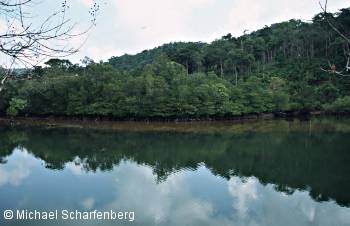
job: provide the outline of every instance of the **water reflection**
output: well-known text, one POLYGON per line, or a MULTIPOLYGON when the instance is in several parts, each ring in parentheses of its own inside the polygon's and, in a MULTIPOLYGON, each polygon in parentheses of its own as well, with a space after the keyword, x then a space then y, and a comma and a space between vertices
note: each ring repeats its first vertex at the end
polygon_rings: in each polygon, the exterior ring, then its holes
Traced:
MULTIPOLYGON (((3 164, 0 164, 0 211, 7 209, 27 208, 46 209, 116 210, 135 211, 136 215, 134 225, 308 225, 350 225, 350 179, 348 175, 350 171, 350 133, 341 129, 340 131, 328 128, 320 129, 311 133, 303 129, 303 124, 291 130, 288 122, 284 122, 289 125, 287 130, 281 128, 280 124, 273 130, 254 132, 250 131, 232 132, 146 132, 106 131, 75 129, 15 128, 1 128, 0 154, 3 164)), ((78 225, 82 222, 65 222, 65 224, 78 225)), ((116 225, 116 222, 97 222, 107 224, 116 225)), ((35 222, 35 225, 47 223, 35 222)))
POLYGON ((5 185, 20 186, 22 181, 30 175, 31 168, 35 165, 34 164, 33 162, 28 160, 32 157, 31 156, 26 150, 15 149, 12 155, 12 161, 8 163, 6 167, 0 167, 0 187, 5 185))

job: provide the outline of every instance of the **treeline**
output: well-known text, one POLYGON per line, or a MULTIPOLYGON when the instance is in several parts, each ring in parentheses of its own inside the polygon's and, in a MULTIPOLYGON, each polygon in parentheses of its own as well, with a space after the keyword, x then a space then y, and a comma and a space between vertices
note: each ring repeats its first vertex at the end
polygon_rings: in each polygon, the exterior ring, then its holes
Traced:
POLYGON ((67 60, 51 59, 45 68, 38 67, 28 73, 21 71, 6 83, 0 97, 0 114, 16 115, 20 114, 39 115, 106 116, 118 118, 186 118, 209 117, 229 117, 242 114, 287 111, 300 111, 307 112, 317 110, 350 113, 350 77, 322 71, 320 67, 330 69, 327 62, 331 62, 341 71, 346 64, 349 45, 326 22, 325 16, 346 36, 350 38, 350 7, 335 14, 317 14, 310 23, 294 20, 273 25, 237 38, 229 34, 209 44, 203 43, 172 43, 134 55, 126 55, 119 57, 113 57, 107 62, 96 63, 88 58, 84 59, 84 66, 74 65, 67 60))

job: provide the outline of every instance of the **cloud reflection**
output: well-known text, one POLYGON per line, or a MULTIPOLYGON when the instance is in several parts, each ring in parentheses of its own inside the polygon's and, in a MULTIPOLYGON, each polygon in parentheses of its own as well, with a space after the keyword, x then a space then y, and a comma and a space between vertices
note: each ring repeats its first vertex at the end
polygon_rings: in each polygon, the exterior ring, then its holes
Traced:
POLYGON ((338 206, 334 201, 318 202, 311 198, 308 191, 304 191, 296 190, 293 194, 289 195, 276 191, 273 185, 270 184, 266 185, 261 184, 258 179, 254 177, 244 178, 232 177, 227 183, 230 196, 233 197, 233 206, 238 212, 238 214, 233 214, 233 218, 236 219, 236 225, 283 225, 287 226, 300 225, 350 225, 350 209, 345 207, 338 206))
POLYGON ((189 183, 191 179, 191 174, 187 171, 181 171, 171 175, 164 181, 158 184, 156 177, 150 167, 146 166, 137 166, 133 163, 127 163, 123 162, 119 167, 115 169, 116 186, 117 190, 114 201, 105 206, 106 209, 115 209, 115 208, 135 211, 136 217, 136 221, 145 225, 210 225, 231 225, 230 220, 220 217, 215 217, 216 210, 213 204, 207 200, 200 199, 193 194, 191 192, 189 183))
MULTIPOLYGON (((52 198, 55 202, 55 206, 65 208, 76 203, 85 210, 106 210, 135 211, 135 225, 155 225, 174 226, 180 225, 203 226, 209 225, 232 226, 255 226, 264 225, 275 226, 313 225, 326 226, 331 225, 344 226, 350 224, 350 208, 342 207, 333 201, 317 202, 311 197, 308 191, 295 190, 291 195, 277 191, 272 184, 262 184, 257 177, 240 178, 234 175, 228 180, 214 175, 204 164, 193 171, 188 169, 179 171, 168 176, 166 180, 159 182, 151 167, 131 161, 123 161, 108 173, 104 172, 90 173, 80 169, 78 158, 71 163, 65 164, 66 170, 55 172, 55 183, 49 183, 44 186, 36 187, 36 193, 43 194, 51 189, 57 199, 52 198), (79 175, 75 179, 77 190, 66 192, 67 185, 71 185, 72 181, 69 175, 79 175), (99 187, 92 186, 91 181, 99 187), (78 194, 72 196, 71 193, 78 194)), ((50 176, 51 179, 53 174, 41 174, 51 170, 44 168, 42 163, 38 171, 32 169, 39 165, 39 161, 25 150, 16 149, 5 164, 0 166, 0 188, 5 185, 20 186, 24 180, 34 178, 40 170, 41 177, 50 176)), ((39 200, 38 205, 45 207, 47 200, 39 200)), ((103 222, 108 225, 112 222, 103 222)), ((46 182, 49 178, 43 178, 46 182)), ((116 222, 121 224, 126 222, 116 222)))
POLYGON ((224 225, 244 226, 255 225, 308 225, 312 224, 319 225, 350 225, 350 209, 338 206, 335 202, 317 202, 311 198, 307 191, 296 191, 290 195, 276 191, 272 184, 262 185, 256 177, 245 178, 233 177, 224 183, 227 187, 227 193, 219 194, 232 202, 231 208, 226 214, 221 212, 220 203, 208 198, 204 198, 198 193, 204 193, 211 197, 215 192, 209 187, 213 180, 225 180, 214 176, 206 167, 201 167, 195 171, 180 171, 169 176, 165 181, 158 183, 156 177, 150 167, 129 162, 122 162, 115 170, 113 175, 116 189, 114 201, 105 205, 104 209, 122 209, 128 211, 135 211, 137 222, 146 225, 224 225), (193 189, 193 182, 199 174, 204 174, 207 181, 207 186, 202 186, 197 190, 193 189))
POLYGON ((4 164, 0 165, 0 187, 5 185, 20 186, 23 180, 27 178, 30 174, 32 169, 35 165, 36 164, 32 161, 33 157, 33 156, 28 153, 25 149, 16 148, 11 156, 11 160, 8 164, 4 164))

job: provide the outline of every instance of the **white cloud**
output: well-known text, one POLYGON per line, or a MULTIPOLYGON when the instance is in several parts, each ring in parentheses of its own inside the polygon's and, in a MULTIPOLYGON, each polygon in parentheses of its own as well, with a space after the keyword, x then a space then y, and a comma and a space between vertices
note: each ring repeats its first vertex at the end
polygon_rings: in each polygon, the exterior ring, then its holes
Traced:
POLYGON ((206 167, 201 167, 195 171, 180 171, 170 175, 166 180, 158 184, 151 168, 131 162, 122 162, 113 172, 116 190, 114 200, 105 204, 103 209, 121 209, 135 212, 137 223, 144 225, 216 225, 245 226, 268 225, 283 225, 287 226, 300 225, 318 225, 322 226, 335 225, 347 225, 350 219, 350 208, 340 207, 334 202, 317 202, 311 198, 308 191, 296 191, 290 196, 275 190, 274 186, 270 184, 266 185, 261 184, 257 178, 253 177, 242 179, 238 177, 232 177, 229 181, 216 177, 206 167), (218 191, 211 186, 216 183, 227 187, 227 193, 222 190, 218 191), (232 203, 231 208, 225 205, 224 200, 232 203), (201 185, 196 184, 202 179, 201 185), (220 197, 217 201, 215 197, 220 197))
MULTIPOLYGON (((148 166, 129 161, 122 162, 111 171, 107 172, 84 173, 80 179, 86 179, 76 181, 79 195, 68 194, 64 188, 69 180, 64 171, 50 172, 31 155, 26 152, 17 149, 7 158, 8 163, 0 165, 0 185, 11 185, 20 186, 26 178, 31 179, 31 173, 34 177, 43 175, 54 176, 55 183, 49 183, 44 186, 37 187, 37 193, 53 190, 56 196, 55 207, 65 207, 79 205, 87 210, 97 209, 103 211, 114 210, 131 211, 135 212, 136 225, 164 225, 168 226, 185 225, 199 225, 208 226, 213 225, 230 226, 282 225, 286 226, 303 225, 313 225, 326 226, 333 225, 342 226, 349 225, 350 219, 350 208, 340 206, 333 201, 317 202, 311 198, 309 192, 296 190, 293 194, 289 195, 276 191, 273 184, 262 184, 256 177, 242 178, 234 176, 227 180, 214 175, 204 166, 199 167, 196 171, 183 170, 173 173, 164 181, 158 182, 152 168, 148 166), (89 186, 91 181, 100 186, 101 190, 94 186, 89 186), (38 167, 41 172, 37 176, 34 167, 38 167), (49 172, 48 174, 40 174, 44 172, 49 172), (103 196, 100 191, 104 191, 103 196)), ((20 206, 33 205, 30 194, 25 200, 20 200, 20 206)), ((44 202, 42 208, 52 204, 44 202)), ((82 162, 77 157, 73 162, 82 162)), ((29 191, 32 186, 22 188, 29 191)))
POLYGON ((26 150, 22 150, 16 149, 12 152, 14 153, 10 156, 14 156, 16 157, 15 161, 17 162, 8 166, 8 163, 4 165, 0 165, 0 187, 5 185, 20 186, 23 180, 24 180, 30 175, 31 171, 31 170, 34 166, 35 165, 33 161, 29 161, 33 158, 26 150))
MULTIPOLYGON (((69 58, 76 63, 85 56, 92 58, 96 61, 108 59, 113 56, 127 53, 132 54, 170 42, 181 41, 202 41, 209 42, 226 34, 231 33, 237 36, 242 34, 244 30, 252 31, 274 23, 285 21, 293 18, 306 20, 310 20, 313 16, 321 11, 317 0, 222 0, 218 1, 212 0, 149 0, 145 1, 135 0, 124 0, 104 1, 97 1, 100 6, 96 27, 89 33, 89 37, 79 53, 69 58)), ((93 0, 77 0, 71 2, 70 13, 79 24, 89 22, 88 8, 93 4, 93 0)), ((349 0, 331 0, 328 9, 333 12, 341 8, 349 7, 349 0)), ((79 46, 85 37, 70 41, 70 45, 79 46)), ((42 9, 39 13, 46 13, 42 9)))
POLYGON ((89 210, 93 209, 95 203, 95 199, 91 197, 84 199, 81 203, 81 204, 83 207, 84 208, 87 210, 89 210))
POLYGON ((180 0, 176 1, 172 0, 152 0, 148 1, 128 0, 118 0, 113 3, 114 9, 114 28, 116 39, 115 41, 121 45, 125 52, 129 52, 135 53, 144 49, 152 48, 159 45, 169 42, 178 41, 201 41, 206 35, 210 35, 209 33, 204 36, 202 30, 207 30, 208 21, 217 20, 217 18, 210 18, 204 13, 218 4, 213 0, 180 0))
POLYGON ((251 202, 256 201, 258 197, 257 190, 257 186, 259 183, 257 179, 252 177, 251 178, 247 178, 243 183, 240 178, 236 177, 233 177, 235 178, 231 178, 228 182, 228 189, 232 197, 236 199, 233 206, 238 212, 241 217, 246 217, 251 202))
POLYGON ((206 200, 197 198, 191 193, 188 181, 188 172, 178 172, 171 175, 163 182, 157 183, 156 178, 151 168, 146 166, 141 166, 128 162, 123 162, 114 171, 116 179, 115 181, 117 190, 115 196, 115 200, 105 205, 104 209, 122 209, 126 211, 131 210, 135 212, 137 222, 141 222, 144 225, 165 225, 169 226, 182 225, 220 225, 225 226, 232 225, 229 219, 219 216, 213 215, 216 211, 212 203, 206 200))
POLYGON ((242 179, 237 177, 232 177, 227 183, 229 192, 233 199, 233 207, 238 213, 233 212, 232 217, 238 225, 283 225, 287 226, 302 225, 318 225, 322 226, 335 225, 347 225, 350 220, 350 209, 345 207, 338 206, 334 201, 324 202, 317 202, 311 198, 308 191, 304 191, 296 190, 293 194, 289 195, 276 191, 273 185, 270 184, 266 185, 261 184, 257 178, 251 177, 242 179))
POLYGON ((77 176, 83 175, 81 174, 83 173, 82 166, 80 165, 78 165, 73 162, 70 162, 66 164, 65 167, 68 170, 73 174, 77 176))
POLYGON ((78 0, 80 3, 87 7, 91 7, 94 3, 94 1, 92 0, 78 0))
POLYGON ((5 33, 7 29, 7 24, 4 20, 0 18, 0 33, 5 33))
MULTIPOLYGON (((237 36, 241 35, 245 29, 251 31, 261 28, 265 25, 285 21, 294 18, 298 19, 309 20, 317 13, 321 11, 317 0, 310 1, 300 0, 289 1, 285 0, 223 0, 219 1, 209 0, 151 0, 147 1, 131 0, 117 0, 106 3, 101 9, 97 28, 92 32, 91 36, 79 56, 88 55, 97 60, 102 59, 106 60, 113 55, 121 55, 125 53, 132 54, 161 45, 165 43, 177 41, 202 41, 209 42, 226 34, 231 33, 237 36)), ((349 6, 347 0, 335 0, 329 3, 329 9, 332 11, 349 6)))
MULTIPOLYGON (((248 0, 240 1, 236 0, 232 6, 228 19, 230 29, 234 35, 241 35, 244 30, 254 31, 268 25, 293 19, 311 20, 314 15, 321 12, 321 9, 318 3, 318 0, 309 1, 301 0, 287 1, 289 0, 248 0)), ((329 11, 336 11, 340 8, 348 7, 349 2, 345 0, 338 0, 329 2, 329 11)))

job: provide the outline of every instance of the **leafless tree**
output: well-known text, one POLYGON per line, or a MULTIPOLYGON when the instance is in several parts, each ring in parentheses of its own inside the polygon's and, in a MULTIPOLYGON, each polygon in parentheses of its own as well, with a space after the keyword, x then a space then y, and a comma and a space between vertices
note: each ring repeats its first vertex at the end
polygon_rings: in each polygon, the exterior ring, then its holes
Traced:
POLYGON ((328 14, 327 10, 328 0, 326 0, 323 6, 321 2, 318 3, 323 11, 324 16, 325 20, 331 29, 336 32, 336 34, 340 36, 345 42, 346 48, 344 48, 344 54, 347 63, 341 71, 337 71, 335 64, 333 64, 329 61, 328 60, 329 68, 330 69, 325 69, 321 67, 321 70, 326 72, 331 73, 337 74, 341 76, 348 77, 350 77, 350 74, 346 74, 350 71, 350 38, 345 35, 341 32, 339 30, 330 20, 328 14))
MULTIPOLYGON (((78 47, 69 45, 69 41, 75 37, 85 35, 96 23, 96 17, 99 10, 99 5, 94 0, 89 11, 91 17, 87 26, 82 30, 78 31, 76 24, 72 19, 67 17, 67 12, 70 6, 68 0, 61 0, 60 5, 51 10, 53 11, 43 18, 42 15, 35 15, 35 9, 46 1, 44 0, 0 0, 0 56, 3 55, 11 62, 4 67, 6 72, 4 75, 0 75, 0 92, 1 92, 8 77, 11 77, 12 66, 15 64, 20 64, 24 67, 32 67, 40 63, 49 58, 65 57, 75 53, 79 50, 84 41, 82 41, 78 47)), ((52 1, 52 5, 57 5, 57 1, 52 1)))

